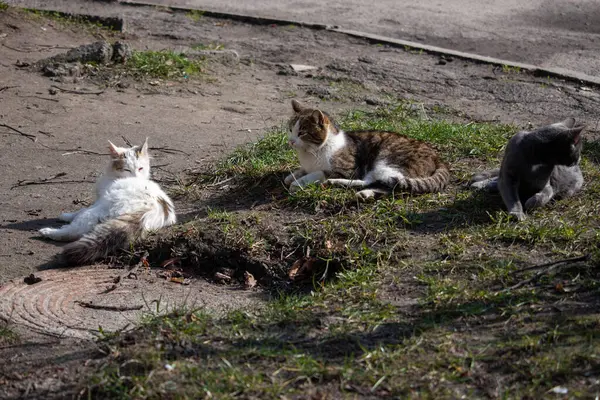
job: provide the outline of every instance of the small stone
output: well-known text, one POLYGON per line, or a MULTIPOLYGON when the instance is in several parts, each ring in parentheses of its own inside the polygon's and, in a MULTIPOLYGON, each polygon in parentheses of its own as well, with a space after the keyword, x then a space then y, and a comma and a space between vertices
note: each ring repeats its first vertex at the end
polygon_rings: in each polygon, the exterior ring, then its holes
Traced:
POLYGON ((125 63, 132 55, 132 51, 131 46, 127 43, 118 41, 113 44, 113 48, 112 61, 116 63, 125 63))
POLYGON ((59 59, 64 57, 64 62, 80 62, 84 63, 89 62, 95 62, 101 64, 105 64, 109 63, 113 56, 113 48, 107 41, 99 41, 91 44, 83 45, 70 50, 63 56, 61 55, 57 56, 59 59))
POLYGON ((441 58, 438 62, 439 65, 445 65, 447 64, 446 60, 442 59, 441 58))
POLYGON ((363 63, 370 64, 374 64, 375 62, 376 61, 372 58, 367 56, 361 56, 363 57, 358 57, 358 61, 363 63))
POLYGON ((364 100, 367 105, 380 106, 389 104, 389 103, 378 98, 372 97, 366 97, 364 100))
POLYGON ((314 66, 309 65, 297 64, 290 64, 290 67, 296 72, 303 72, 307 71, 316 70, 319 68, 314 66))

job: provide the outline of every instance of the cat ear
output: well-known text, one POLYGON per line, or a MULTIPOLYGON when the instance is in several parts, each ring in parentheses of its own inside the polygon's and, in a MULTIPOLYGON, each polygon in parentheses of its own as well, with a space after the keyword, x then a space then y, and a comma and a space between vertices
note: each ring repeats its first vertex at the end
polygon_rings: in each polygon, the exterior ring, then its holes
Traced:
POLYGON ((314 110, 312 114, 311 115, 316 124, 317 124, 320 126, 324 126, 325 124, 325 117, 323 113, 319 110, 314 110))
POLYGON ((562 125, 570 129, 574 127, 575 125, 575 118, 570 117, 566 119, 555 124, 556 125, 562 125))
POLYGON ((580 140, 582 131, 585 127, 584 125, 580 125, 570 129, 569 132, 572 138, 574 144, 578 144, 580 140))
POLYGON ((110 155, 114 158, 119 158, 121 155, 121 153, 118 147, 116 146, 109 140, 108 143, 109 143, 109 147, 110 155))
POLYGON ((301 113, 300 112, 305 109, 304 108, 297 100, 293 99, 292 98, 292 102, 291 100, 293 110, 297 113, 301 113))
POLYGON ((143 156, 147 156, 148 154, 148 137, 147 137, 141 149, 140 154, 143 156))

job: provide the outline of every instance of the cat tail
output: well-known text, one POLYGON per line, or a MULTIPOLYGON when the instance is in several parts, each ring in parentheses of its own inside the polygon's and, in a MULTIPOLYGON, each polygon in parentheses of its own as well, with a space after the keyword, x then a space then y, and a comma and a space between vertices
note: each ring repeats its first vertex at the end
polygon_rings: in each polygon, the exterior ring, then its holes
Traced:
POLYGON ((82 237, 80 239, 65 246, 61 255, 61 261, 67 265, 71 266, 89 264, 98 259, 105 258, 120 249, 126 248, 131 242, 143 236, 145 215, 153 210, 148 209, 132 213, 122 215, 114 219, 109 220, 95 226, 93 230, 82 237))
POLYGON ((473 176, 468 184, 473 189, 485 190, 490 192, 494 192, 498 190, 498 183, 500 172, 500 168, 484 171, 473 176))
POLYGON ((422 178, 404 178, 399 180, 395 183, 394 190, 408 191, 414 193, 430 193, 442 191, 450 181, 450 172, 446 164, 438 162, 436 169, 431 176, 422 178))
POLYGON ((470 184, 481 181, 487 180, 491 178, 495 178, 499 176, 500 174, 500 168, 495 168, 497 169, 487 170, 479 173, 472 176, 470 183, 469 181, 470 184))

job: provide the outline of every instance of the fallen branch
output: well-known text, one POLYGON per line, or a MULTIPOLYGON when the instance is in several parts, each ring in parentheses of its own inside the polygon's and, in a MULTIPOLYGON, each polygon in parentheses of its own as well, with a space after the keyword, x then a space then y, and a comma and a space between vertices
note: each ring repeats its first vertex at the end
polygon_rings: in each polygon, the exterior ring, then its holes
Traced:
MULTIPOLYGON (((39 145, 50 150, 57 151, 62 151, 66 152, 62 156, 73 154, 81 154, 100 155, 104 156, 105 155, 109 155, 109 153, 101 153, 93 151, 82 149, 64 149, 56 148, 42 144, 43 143, 38 143, 39 145)), ((52 135, 41 131, 39 132, 48 135, 52 135)))
POLYGON ((65 180, 61 181, 47 181, 49 182, 43 181, 26 181, 20 182, 17 184, 11 187, 11 190, 17 187, 27 186, 34 185, 57 184, 62 184, 83 183, 94 183, 94 181, 84 180, 65 180))
POLYGON ((2 44, 3 46, 11 50, 19 52, 28 53, 34 52, 36 50, 21 49, 13 47, 10 46, 3 43, 2 44))
POLYGON ((124 141, 129 147, 133 147, 132 143, 123 135, 121 136, 124 141))
POLYGON ((105 155, 109 155, 109 153, 101 153, 87 150, 65 149, 53 149, 51 150, 65 151, 65 153, 61 154, 63 156, 75 154, 81 154, 96 155, 100 155, 104 156, 105 155))
POLYGON ((29 96, 20 96, 22 97, 31 98, 35 98, 43 100, 55 102, 59 102, 59 100, 57 99, 48 98, 39 96, 31 95, 27 95, 29 96))
POLYGON ((85 308, 89 308, 93 309, 111 311, 126 311, 139 310, 143 308, 143 305, 125 306, 116 306, 100 305, 96 305, 92 303, 88 302, 86 302, 76 301, 76 303, 85 308))
POLYGON ((190 154, 181 150, 167 147, 150 147, 150 150, 155 150, 170 154, 179 153, 189 156, 190 154))
POLYGON ((527 279, 523 280, 519 282, 514 285, 504 289, 495 293, 503 293, 511 291, 519 288, 533 282, 537 281, 542 276, 550 273, 564 266, 580 262, 586 261, 590 258, 589 254, 583 256, 561 260, 556 261, 554 262, 527 267, 515 272, 520 273, 526 271, 537 269, 544 268, 543 270, 538 272, 531 277, 527 279))
POLYGON ((38 141, 37 140, 37 136, 30 134, 25 133, 9 125, 2 123, 0 123, 0 126, 7 128, 15 132, 20 135, 28 138, 34 142, 38 141))
POLYGON ((86 95, 90 94, 91 95, 99 95, 105 92, 103 90, 95 92, 77 90, 73 90, 60 87, 56 85, 51 85, 51 87, 64 92, 68 93, 86 95))
POLYGON ((569 258, 552 262, 530 266, 519 270, 515 271, 515 275, 516 274, 523 272, 537 269, 550 267, 559 264, 566 264, 589 260, 590 256, 591 255, 587 254, 586 255, 578 257, 569 258))
POLYGON ((43 178, 35 181, 27 180, 18 181, 18 183, 12 186, 11 190, 17 187, 27 186, 32 185, 55 184, 72 183, 93 183, 92 181, 82 180, 68 180, 54 181, 54 179, 67 175, 64 171, 53 176, 47 178, 43 178))
POLYGON ((18 86, 2 86, 4 87, 0 87, 0 92, 1 92, 8 89, 20 87, 18 86))

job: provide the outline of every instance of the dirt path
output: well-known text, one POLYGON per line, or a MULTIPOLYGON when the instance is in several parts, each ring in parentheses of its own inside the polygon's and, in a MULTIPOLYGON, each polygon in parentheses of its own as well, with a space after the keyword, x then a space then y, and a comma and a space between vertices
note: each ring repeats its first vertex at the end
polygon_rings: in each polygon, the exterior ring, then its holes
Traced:
MULTIPOLYGON (((123 15, 127 21, 127 32, 110 35, 128 42, 136 49, 162 49, 213 43, 238 51, 241 58, 238 64, 211 62, 205 79, 189 82, 134 83, 128 87, 107 89, 100 95, 83 95, 64 92, 49 94, 51 86, 99 90, 88 81, 58 83, 14 65, 34 61, 99 38, 80 26, 10 11, 0 13, 0 122, 37 137, 36 142, 4 127, 0 127, 0 169, 0 223, 2 318, 16 317, 14 327, 21 336, 21 343, 0 348, 3 379, 9 382, 4 397, 32 393, 31 382, 39 384, 38 396, 61 387, 67 357, 79 366, 96 351, 88 337, 97 326, 119 329, 139 316, 139 310, 122 311, 117 319, 114 312, 88 309, 77 303, 94 301, 113 306, 124 300, 136 306, 145 292, 164 298, 198 300, 213 310, 256 304, 262 300, 254 292, 235 290, 197 279, 188 287, 163 282, 151 274, 109 294, 100 294, 117 274, 100 265, 91 270, 41 272, 42 283, 28 287, 22 282, 23 276, 37 272, 61 249, 53 243, 40 240, 35 231, 43 226, 57 224, 56 216, 63 211, 75 209, 91 198, 92 182, 104 166, 105 156, 75 152, 82 149, 104 154, 107 139, 119 141, 122 134, 134 142, 140 142, 148 135, 154 156, 155 177, 168 188, 173 188, 186 169, 206 166, 237 145, 255 139, 271 127, 279 124, 288 116, 292 96, 335 112, 401 98, 446 110, 449 119, 499 121, 518 125, 541 124, 571 115, 588 123, 588 138, 597 135, 599 96, 596 90, 570 83, 453 59, 441 65, 437 57, 369 43, 330 32, 286 26, 257 26, 203 17, 196 18, 162 9, 95 4, 94 13, 123 15), (61 173, 72 183, 16 186, 20 181, 46 179, 61 173), (79 347, 40 344, 45 336, 57 343, 56 334, 77 341, 79 347), (38 368, 30 378, 6 373, 16 363, 26 370, 35 364, 38 368), (289 63, 315 65, 318 70, 297 74, 290 70, 289 63)), ((188 217, 204 211, 206 204, 178 204, 178 212, 188 217)), ((71 7, 86 6, 88 2, 72 2, 71 7)))

